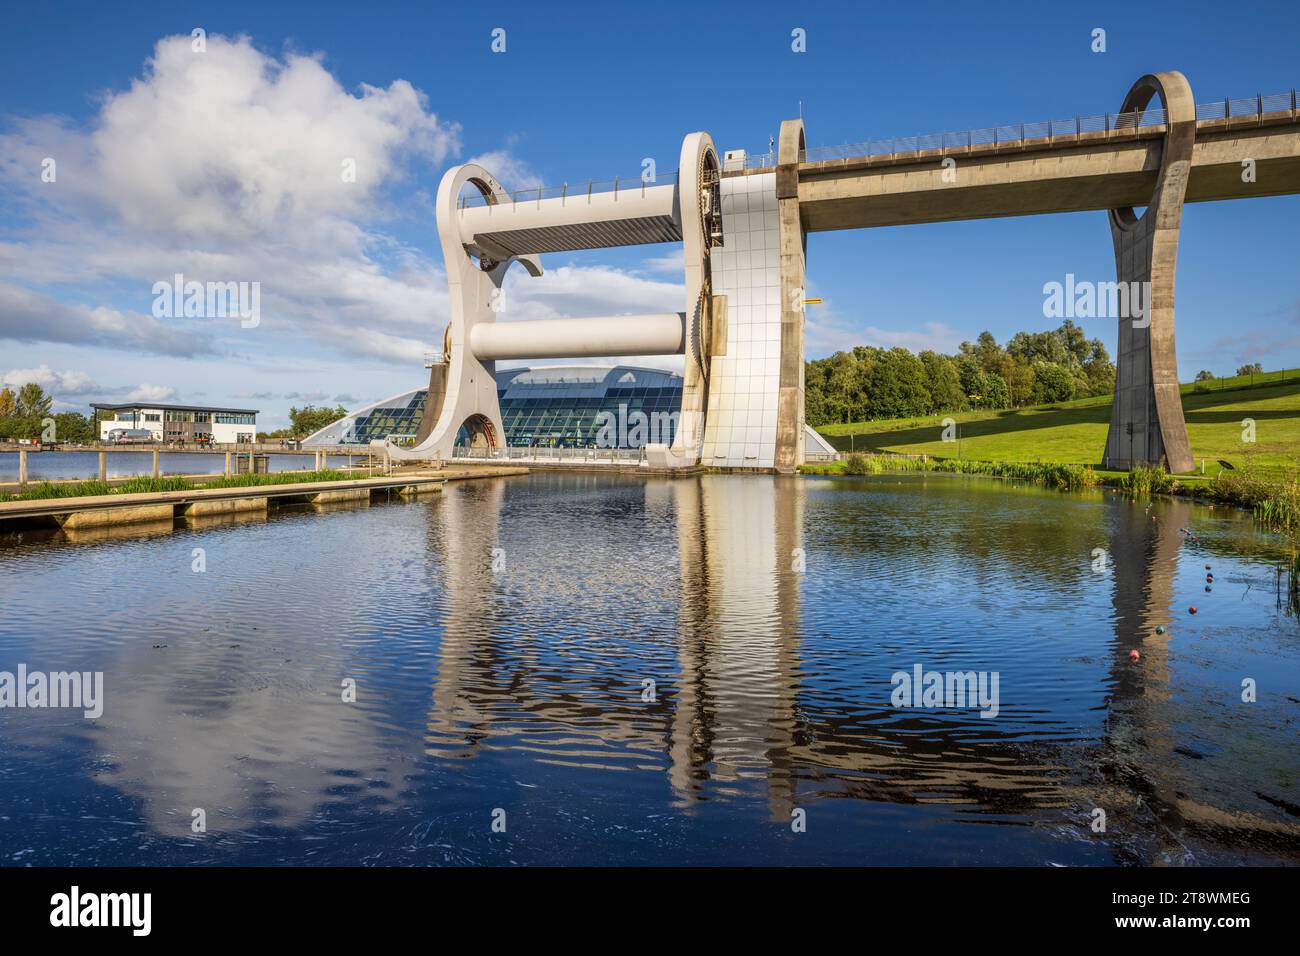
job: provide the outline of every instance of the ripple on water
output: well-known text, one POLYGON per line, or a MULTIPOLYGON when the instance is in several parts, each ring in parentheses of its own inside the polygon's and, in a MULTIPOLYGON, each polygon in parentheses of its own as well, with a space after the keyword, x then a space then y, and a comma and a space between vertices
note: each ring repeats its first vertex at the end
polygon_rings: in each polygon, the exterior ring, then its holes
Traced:
POLYGON ((93 723, 60 711, 0 711, 0 833, 25 862, 911 862, 1147 862, 1164 859, 1135 795, 1174 792, 1180 840, 1196 862, 1295 856, 1294 804, 1300 771, 1290 730, 1300 686, 1294 629, 1267 586, 1281 553, 1236 514, 1163 501, 1148 511, 1109 494, 1068 495, 1001 482, 915 476, 853 480, 711 476, 673 481, 538 473, 527 478, 459 483, 430 498, 100 539, 8 539, 0 550, 0 666, 104 671, 106 713, 93 723), (895 708, 894 674, 930 671, 998 675, 998 707, 895 708), (1245 672, 1269 675, 1270 693, 1249 711, 1220 705, 1245 672), (1122 808, 1107 840, 1077 838, 1099 799, 1122 808), (188 827, 193 807, 207 807, 211 839, 197 849, 188 827), (493 807, 510 811, 512 840, 494 839, 484 820, 493 807), (793 844, 784 823, 798 806, 819 822, 793 844), (1205 562, 1215 565, 1215 591, 1202 591, 1205 562))

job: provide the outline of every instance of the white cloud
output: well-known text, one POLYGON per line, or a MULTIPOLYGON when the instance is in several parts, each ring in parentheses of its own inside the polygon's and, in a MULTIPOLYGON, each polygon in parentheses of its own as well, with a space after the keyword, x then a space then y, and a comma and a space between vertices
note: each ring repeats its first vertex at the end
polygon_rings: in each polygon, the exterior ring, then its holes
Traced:
POLYGON ((0 386, 6 386, 16 390, 25 384, 32 383, 40 385, 46 392, 61 395, 81 395, 97 392, 99 388, 87 373, 73 370, 55 371, 45 364, 35 368, 13 369, 0 374, 0 386))
POLYGON ((186 357, 211 352, 212 347, 207 337, 174 324, 165 324, 149 315, 121 311, 104 306, 94 307, 72 304, 0 280, 0 338, 23 342, 53 342, 123 348, 149 353, 186 357))
POLYGON ((148 326, 152 284, 178 273, 197 281, 259 281, 263 322, 257 329, 205 328, 206 338, 238 334, 243 348, 267 349, 271 339, 316 341, 349 353, 411 361, 435 332, 429 314, 443 285, 441 271, 421 253, 396 242, 370 224, 396 214, 385 191, 408 175, 412 166, 428 171, 459 149, 459 128, 428 111, 425 97, 405 80, 348 93, 316 58, 291 55, 278 59, 260 52, 247 40, 209 36, 206 53, 193 53, 188 36, 161 39, 143 74, 125 91, 109 94, 90 128, 82 131, 57 118, 20 120, 0 140, 0 177, 17 189, 12 200, 29 221, 11 228, 0 246, 0 274, 64 293, 100 294, 105 279, 139 298, 141 312, 85 308, 49 333, 24 310, 5 309, 23 297, 12 285, 0 299, 0 338, 116 344, 114 336, 146 340, 161 331, 148 326), (41 159, 48 155, 58 162, 56 182, 41 182, 41 159), (355 164, 355 182, 345 181, 345 163, 355 164))
POLYGON ((176 391, 172 387, 144 383, 131 390, 125 396, 126 401, 138 401, 167 402, 176 398, 176 391))
POLYGON ((143 383, 137 386, 101 386, 87 372, 69 369, 60 372, 53 369, 46 363, 34 368, 16 368, 0 374, 0 385, 16 390, 29 383, 35 383, 55 399, 56 405, 65 408, 84 408, 84 402, 67 402, 68 397, 83 397, 88 399, 118 397, 128 401, 170 401, 177 397, 176 391, 173 387, 143 383))
POLYGON ((680 247, 663 255, 648 258, 644 264, 646 269, 653 272, 682 275, 684 268, 684 252, 680 247))
POLYGON ((401 173, 400 154, 409 150, 439 164, 458 144, 458 128, 441 124, 426 108, 425 97, 403 79, 384 89, 363 85, 359 96, 346 92, 317 59, 292 54, 279 61, 256 50, 246 38, 210 37, 206 53, 194 53, 187 37, 160 40, 143 77, 105 103, 91 140, 97 183, 124 221, 167 235, 263 240, 269 231, 328 224, 336 228, 363 214, 376 188, 401 173), (344 163, 355 163, 356 183, 345 182, 344 163))
POLYGON ((513 191, 525 189, 535 189, 546 185, 540 177, 525 162, 506 150, 497 150, 480 154, 470 158, 468 162, 480 165, 493 175, 508 190, 513 191))
MULTIPOLYGON (((421 356, 439 341, 449 313, 444 271, 433 257, 393 235, 389 224, 402 217, 417 217, 427 231, 429 249, 438 249, 434 225, 424 219, 440 165, 460 151, 460 126, 433 113, 424 94, 404 80, 347 91, 315 56, 265 54, 246 39, 209 35, 206 53, 193 53, 188 36, 164 38, 130 87, 103 95, 98 113, 84 125, 50 116, 10 120, 0 134, 0 340, 77 345, 182 358, 213 356, 247 367, 251 357, 325 368, 323 353, 410 369, 418 379, 421 356), (154 283, 180 274, 190 281, 260 282, 261 322, 255 329, 219 319, 158 320, 149 313, 154 283), (42 158, 57 160, 56 182, 41 181, 42 158), (344 181, 344 162, 355 161, 356 182, 344 181)), ((507 319, 681 310, 683 294, 672 251, 647 267, 658 276, 613 268, 560 265, 538 281, 512 269, 508 290, 515 303, 507 319)), ((541 182, 510 144, 475 157, 515 189, 541 182)), ((259 389, 247 375, 231 369, 238 386, 259 389)), ((352 386, 334 370, 330 393, 352 386)), ((179 379, 153 388, 186 389, 179 379)))
POLYGON ((651 313, 668 311, 681 312, 685 307, 683 283, 650 278, 620 269, 605 266, 583 267, 560 265, 546 270, 542 277, 531 277, 521 268, 512 268, 506 278, 504 308, 498 318, 504 321, 548 318, 651 313))

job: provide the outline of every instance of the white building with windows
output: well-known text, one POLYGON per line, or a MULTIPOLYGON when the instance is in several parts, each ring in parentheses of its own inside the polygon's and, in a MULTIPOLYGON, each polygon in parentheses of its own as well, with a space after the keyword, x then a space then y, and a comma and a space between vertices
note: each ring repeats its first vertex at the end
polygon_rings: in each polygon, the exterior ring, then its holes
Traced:
POLYGON ((252 443, 255 439, 257 410, 153 403, 128 403, 124 404, 92 403, 94 427, 101 441, 107 441, 114 430, 148 430, 155 441, 201 444, 252 443))

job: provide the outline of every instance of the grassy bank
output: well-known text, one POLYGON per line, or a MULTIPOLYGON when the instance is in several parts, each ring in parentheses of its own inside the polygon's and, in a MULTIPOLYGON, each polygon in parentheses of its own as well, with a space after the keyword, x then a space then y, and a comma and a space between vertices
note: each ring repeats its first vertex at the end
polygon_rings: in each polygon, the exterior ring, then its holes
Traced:
POLYGON ((1099 467, 1110 417, 1111 398, 1107 396, 1015 410, 966 412, 942 416, 829 426, 819 429, 838 450, 873 453, 852 455, 830 467, 808 466, 806 473, 870 474, 898 471, 924 471, 982 475, 1032 481, 1052 487, 1076 489, 1096 485, 1112 486, 1133 494, 1180 494, 1248 508, 1267 529, 1300 537, 1300 378, 1292 371, 1181 385, 1184 412, 1195 458, 1206 462, 1205 474, 1172 476, 1152 467, 1126 472, 1106 472, 1099 467), (955 420, 957 441, 942 441, 943 418, 955 420), (1254 442, 1244 442, 1243 419, 1254 420, 1254 442), (927 460, 895 458, 889 455, 925 455, 927 460))
POLYGON ((866 475, 920 473, 974 475, 1031 482, 1062 490, 1078 491, 1097 486, 1113 487, 1133 495, 1171 494, 1182 495, 1250 509, 1265 528, 1288 535, 1300 542, 1300 468, 1261 470, 1248 460, 1242 469, 1222 471, 1212 479, 1180 478, 1157 468, 1139 468, 1129 472, 1101 472, 1087 465, 1060 463, 1034 463, 961 460, 935 457, 918 458, 854 453, 835 463, 802 466, 800 472, 809 475, 866 475))
MULTIPOLYGON (((917 454, 986 462, 1050 462, 1099 468, 1110 416, 1109 396, 1053 405, 998 411, 977 411, 915 418, 826 426, 818 429, 838 451, 917 454), (958 442, 942 441, 943 419, 955 419, 958 442)), ((1195 386, 1183 386, 1183 406, 1195 459, 1206 459, 1206 474, 1214 477, 1224 461, 1239 470, 1249 464, 1261 472, 1281 474, 1294 467, 1300 444, 1300 381, 1250 386, 1245 378, 1210 383, 1212 390, 1198 392, 1195 386), (1255 420, 1255 443, 1243 443, 1243 418, 1255 420)))
POLYGON ((1030 481, 1065 490, 1079 490, 1099 484, 1098 474, 1089 467, 1080 465, 978 461, 930 458, 924 459, 887 456, 875 456, 858 453, 832 464, 804 466, 801 470, 806 474, 829 474, 864 475, 917 472, 976 475, 1030 481))
POLYGON ((151 477, 147 476, 133 478, 119 484, 114 484, 96 479, 73 483, 39 482, 19 494, 0 494, 0 501, 24 501, 96 496, 167 492, 206 489, 234 488, 314 482, 336 481, 373 476, 368 472, 326 469, 312 472, 287 472, 267 474, 245 474, 199 482, 178 476, 151 477))

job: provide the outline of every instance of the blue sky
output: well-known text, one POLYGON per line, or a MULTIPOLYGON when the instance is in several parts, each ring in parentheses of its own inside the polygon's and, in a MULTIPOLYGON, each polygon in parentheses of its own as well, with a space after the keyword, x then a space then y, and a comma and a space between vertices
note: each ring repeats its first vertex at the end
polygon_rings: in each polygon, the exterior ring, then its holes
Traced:
MULTIPOLYGON (((1200 102, 1286 91, 1299 82, 1294 43, 1300 16, 1292 2, 1250 5, 1160 4, 974 5, 611 4, 517 5, 227 3, 41 4, 7 10, 0 53, 0 377, 40 377, 68 407, 131 395, 258 407, 269 427, 306 400, 354 405, 412 387, 423 380, 422 351, 440 337, 447 305, 429 197, 447 166, 480 156, 510 185, 636 176, 646 156, 670 171, 686 132, 707 129, 720 147, 763 151, 783 119, 803 113, 811 146, 1113 111, 1138 75, 1180 68, 1200 102), (153 319, 151 284, 180 270, 190 277, 261 281, 264 321, 256 330, 213 319, 153 319), (364 157, 361 187, 343 195, 312 178, 352 151, 364 157), (195 26, 211 38, 201 73, 186 56, 195 26), (40 161, 58 159, 58 182, 40 183, 40 161), (807 30, 807 53, 791 52, 790 33, 807 30), (491 52, 491 30, 506 30, 506 53, 491 52), (1106 29, 1107 52, 1090 51, 1095 27, 1106 29)), ((1044 328, 1042 285, 1071 273, 1100 280, 1114 276, 1106 216, 1100 212, 812 235, 809 242, 809 290, 826 301, 810 313, 809 356, 860 343, 948 349, 986 329, 1002 340, 1020 329, 1044 328)), ((1245 361, 1300 367, 1300 280, 1295 269, 1298 196, 1187 206, 1180 245, 1177 342, 1183 379, 1206 367, 1224 375, 1245 361)), ((524 296, 521 317, 682 307, 668 246, 547 257, 546 295, 524 296)), ((1112 321, 1082 322, 1114 350, 1112 321)))

